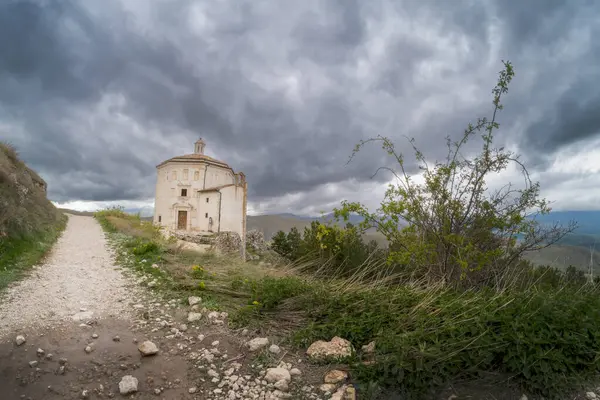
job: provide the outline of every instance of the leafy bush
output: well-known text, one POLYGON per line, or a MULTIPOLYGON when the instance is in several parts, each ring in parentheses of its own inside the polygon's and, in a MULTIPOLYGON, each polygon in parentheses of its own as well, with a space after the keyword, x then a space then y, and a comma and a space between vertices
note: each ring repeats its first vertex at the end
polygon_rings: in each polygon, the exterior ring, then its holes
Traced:
POLYGON ((417 166, 422 172, 423 184, 415 182, 404 156, 389 138, 382 136, 359 142, 351 158, 367 143, 380 142, 384 151, 391 156, 398 166, 397 170, 385 167, 379 168, 390 171, 398 182, 390 185, 378 210, 372 214, 360 203, 346 201, 334 212, 336 217, 348 219, 352 212, 364 217, 361 229, 375 228, 384 235, 390 244, 389 262, 401 265, 407 275, 427 280, 466 287, 501 283, 505 271, 518 264, 523 253, 543 248, 559 240, 575 228, 574 224, 564 227, 559 225, 541 226, 534 217, 551 211, 546 200, 539 198, 539 183, 531 181, 529 173, 516 155, 502 148, 494 147, 494 131, 500 128, 495 116, 502 109, 501 98, 507 91, 514 74, 512 65, 507 61, 492 92, 494 108, 491 119, 481 117, 475 125, 470 124, 458 142, 447 138, 447 156, 444 162, 435 162, 431 166, 411 138, 410 145, 414 151, 417 166), (509 184, 493 192, 485 185, 488 175, 503 172, 510 164, 516 165, 523 173, 525 187, 520 190, 509 184), (466 158, 465 144, 479 132, 482 139, 481 152, 474 159, 466 158))
POLYGON ((159 245, 155 242, 151 241, 146 241, 148 242, 142 242, 137 245, 132 249, 132 253, 139 256, 148 254, 155 253, 160 249, 159 245))
POLYGON ((334 273, 349 276, 363 264, 374 258, 383 258, 385 254, 377 245, 375 241, 365 242, 359 230, 353 224, 348 224, 343 228, 333 225, 324 224, 314 220, 310 226, 304 229, 303 236, 293 227, 287 234, 282 231, 277 232, 273 237, 271 247, 279 254, 294 261, 311 260, 305 266, 305 270, 317 269, 322 263, 327 262, 328 268, 325 272, 334 273))

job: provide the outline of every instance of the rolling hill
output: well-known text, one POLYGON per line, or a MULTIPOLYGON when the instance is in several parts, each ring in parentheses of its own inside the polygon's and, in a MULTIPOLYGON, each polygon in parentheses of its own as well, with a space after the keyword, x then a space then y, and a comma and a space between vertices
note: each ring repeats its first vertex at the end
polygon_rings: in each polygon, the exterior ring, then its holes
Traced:
POLYGON ((294 227, 298 229, 301 232, 310 225, 313 220, 312 218, 300 218, 291 214, 274 214, 270 215, 247 216, 247 230, 255 229, 263 233, 266 239, 268 240, 277 232, 281 230, 285 232, 289 232, 294 227))
MULTIPOLYGON (((576 246, 556 244, 545 249, 538 251, 526 253, 525 258, 538 265, 547 265, 565 270, 570 264, 587 272, 590 264, 590 249, 582 246, 576 246)), ((600 272, 600 251, 592 251, 592 262, 595 276, 600 272)))

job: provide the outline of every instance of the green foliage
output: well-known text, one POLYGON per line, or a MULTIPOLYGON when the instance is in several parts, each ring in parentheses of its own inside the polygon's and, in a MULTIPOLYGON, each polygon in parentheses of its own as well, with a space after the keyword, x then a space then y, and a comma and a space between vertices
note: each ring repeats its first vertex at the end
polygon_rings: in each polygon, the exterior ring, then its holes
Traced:
POLYGON ((28 268, 40 262, 58 239, 66 227, 67 220, 64 215, 55 225, 45 230, 24 238, 12 239, 8 239, 0 242, 0 289, 4 288, 9 284, 23 275, 28 268))
POLYGON ((305 228, 302 236, 295 227, 286 234, 280 230, 273 238, 272 248, 281 255, 293 261, 311 260, 309 267, 304 269, 317 268, 322 262, 327 262, 329 267, 328 271, 343 276, 349 276, 366 262, 375 257, 384 257, 385 253, 379 250, 375 241, 365 243, 361 233, 356 227, 349 223, 343 228, 336 225, 324 224, 314 220, 310 226, 305 228))
POLYGON ((559 240, 575 228, 574 224, 567 227, 556 226, 546 227, 537 224, 533 216, 550 212, 549 204, 539 197, 539 184, 531 181, 529 174, 517 156, 504 148, 494 147, 494 131, 500 128, 495 116, 502 109, 501 98, 506 92, 515 72, 510 62, 505 62, 496 86, 493 90, 493 114, 491 118, 480 118, 475 125, 470 124, 458 142, 447 138, 447 158, 430 166, 423 153, 416 146, 413 138, 409 141, 424 182, 416 182, 402 153, 398 152, 390 139, 382 136, 359 142, 351 158, 367 143, 380 142, 383 149, 397 163, 397 170, 385 167, 380 168, 391 172, 398 182, 390 185, 378 210, 372 214, 361 203, 343 202, 342 207, 335 210, 336 217, 346 219, 355 212, 365 218, 361 229, 374 227, 385 236, 390 244, 389 263, 401 265, 407 276, 423 278, 430 282, 440 282, 470 287, 479 284, 498 283, 498 276, 518 262, 524 252, 540 249, 559 240), (523 173, 525 188, 518 189, 509 184, 496 191, 489 191, 485 179, 491 174, 498 174, 511 164, 515 164, 523 173), (472 159, 465 157, 464 145, 479 132, 482 142, 481 153, 472 159), (401 229, 400 223, 409 223, 401 229), (517 240, 519 234, 523 239, 517 240))
POLYGON ((291 250, 291 246, 288 240, 286 233, 282 231, 278 231, 272 238, 271 248, 279 254, 285 257, 291 258, 292 251, 291 250))
POLYGON ((140 243, 139 244, 132 248, 132 253, 139 256, 148 254, 155 253, 159 250, 159 245, 155 242, 151 241, 148 241, 140 243))
POLYGON ((307 250, 307 246, 303 242, 302 236, 296 227, 292 227, 290 231, 287 234, 282 231, 278 231, 273 237, 271 246, 273 250, 282 256, 292 260, 297 260, 303 256, 303 252, 307 250))
POLYGON ((248 304, 232 316, 237 322, 246 324, 255 319, 286 317, 276 326, 283 326, 289 313, 298 313, 308 322, 294 332, 293 340, 303 348, 316 340, 330 340, 334 335, 349 339, 357 349, 373 340, 376 344, 375 363, 366 365, 361 362, 365 356, 359 353, 351 363, 354 378, 363 383, 409 393, 418 398, 431 389, 456 379, 475 378, 485 373, 508 373, 527 390, 552 398, 558 396, 596 376, 600 365, 600 291, 593 285, 563 284, 572 279, 571 274, 553 270, 553 275, 559 279, 554 285, 540 281, 526 290, 497 292, 493 290, 461 291, 454 289, 420 289, 403 286, 348 290, 340 286, 306 281, 300 278, 266 279, 236 283, 236 289, 246 289, 248 304))

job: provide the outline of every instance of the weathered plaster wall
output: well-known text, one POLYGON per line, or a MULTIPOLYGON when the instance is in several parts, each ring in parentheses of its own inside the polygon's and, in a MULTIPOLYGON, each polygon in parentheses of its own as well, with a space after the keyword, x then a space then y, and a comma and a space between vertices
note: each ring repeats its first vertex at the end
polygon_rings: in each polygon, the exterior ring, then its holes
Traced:
POLYGON ((220 230, 231 230, 242 234, 241 223, 243 192, 243 188, 223 188, 220 195, 216 192, 205 192, 209 189, 235 183, 236 178, 229 169, 216 166, 200 161, 191 161, 185 162, 172 162, 161 166, 157 170, 154 223, 173 229, 177 229, 177 220, 178 210, 184 210, 188 212, 186 229, 208 231, 209 227, 209 221, 212 216, 212 230, 216 232, 219 228, 219 217, 218 213, 219 201, 223 202, 220 230), (182 188, 187 191, 186 196, 182 196, 182 188))
POLYGON ((243 204, 244 188, 241 186, 231 186, 221 189, 222 199, 221 231, 230 231, 238 233, 243 238, 243 219, 244 215, 243 210, 243 204))

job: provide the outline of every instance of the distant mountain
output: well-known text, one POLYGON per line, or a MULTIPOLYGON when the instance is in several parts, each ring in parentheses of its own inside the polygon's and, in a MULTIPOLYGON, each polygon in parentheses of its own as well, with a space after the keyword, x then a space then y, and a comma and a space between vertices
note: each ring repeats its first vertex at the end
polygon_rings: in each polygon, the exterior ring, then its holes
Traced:
POLYGON ((558 211, 556 212, 552 212, 546 215, 537 216, 536 220, 543 224, 550 224, 554 223, 567 224, 571 221, 577 222, 578 226, 577 230, 573 233, 577 234, 600 235, 600 211, 558 211))
POLYGON ((145 206, 147 207, 130 208, 126 208, 125 207, 124 212, 131 214, 135 214, 139 213, 141 217, 153 217, 154 213, 154 207, 150 206, 145 206))
POLYGON ((314 219, 310 218, 302 217, 291 214, 268 214, 264 215, 247 216, 247 230, 258 230, 264 234, 265 239, 270 240, 275 233, 279 231, 289 232, 293 227, 297 228, 301 233, 304 229, 304 228, 309 226, 314 219))
MULTIPOLYGON (((264 214, 259 216, 264 216, 268 215, 275 216, 292 219, 307 221, 311 221, 316 220, 320 221, 335 222, 336 220, 333 213, 331 213, 315 216, 303 215, 299 214, 287 213, 277 213, 275 214, 264 214)), ((357 224, 363 221, 363 218, 360 216, 355 214, 351 214, 349 220, 353 224, 357 224)))

